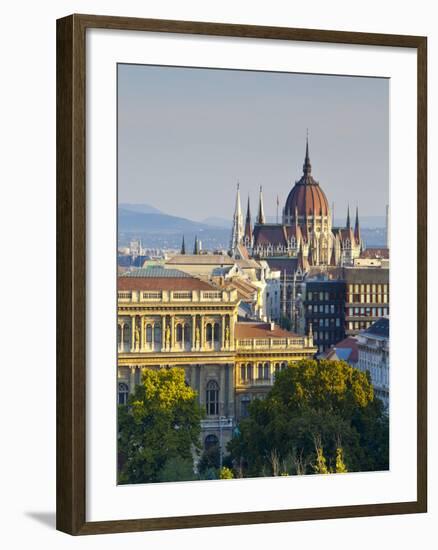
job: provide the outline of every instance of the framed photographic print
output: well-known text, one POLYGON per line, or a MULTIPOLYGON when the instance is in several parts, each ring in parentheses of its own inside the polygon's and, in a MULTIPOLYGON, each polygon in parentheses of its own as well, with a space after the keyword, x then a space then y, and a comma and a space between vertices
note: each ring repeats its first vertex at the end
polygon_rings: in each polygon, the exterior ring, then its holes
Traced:
POLYGON ((427 508, 426 379, 426 234, 427 212, 426 37, 80 15, 73 15, 57 21, 57 528, 73 535, 425 512, 427 508))

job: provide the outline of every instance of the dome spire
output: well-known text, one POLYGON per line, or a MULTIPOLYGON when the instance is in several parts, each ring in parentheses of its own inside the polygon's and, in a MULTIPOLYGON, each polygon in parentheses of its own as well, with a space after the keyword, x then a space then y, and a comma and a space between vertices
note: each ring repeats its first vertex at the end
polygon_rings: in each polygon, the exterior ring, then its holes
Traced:
POLYGON ((308 131, 307 129, 306 140, 306 148, 305 159, 303 167, 303 172, 305 176, 310 175, 311 173, 311 166, 309 154, 309 146, 308 131))

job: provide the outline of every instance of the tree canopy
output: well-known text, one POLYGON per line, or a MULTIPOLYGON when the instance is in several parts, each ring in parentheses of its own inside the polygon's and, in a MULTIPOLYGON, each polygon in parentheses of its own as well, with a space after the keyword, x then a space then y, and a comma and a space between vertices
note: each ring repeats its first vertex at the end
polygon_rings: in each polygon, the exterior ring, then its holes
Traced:
POLYGON ((180 368, 147 370, 143 374, 141 383, 135 388, 135 392, 129 399, 128 404, 119 406, 118 417, 118 431, 119 483, 141 483, 171 480, 192 478, 193 473, 188 466, 192 463, 193 453, 199 451, 201 411, 196 399, 196 392, 185 384, 184 370, 180 368))
POLYGON ((230 443, 228 448, 235 463, 244 465, 243 476, 284 475, 388 469, 388 421, 380 401, 374 398, 372 385, 368 376, 342 361, 304 360, 289 365, 277 375, 273 387, 264 400, 256 399, 250 404, 248 417, 241 421, 239 433, 230 443))

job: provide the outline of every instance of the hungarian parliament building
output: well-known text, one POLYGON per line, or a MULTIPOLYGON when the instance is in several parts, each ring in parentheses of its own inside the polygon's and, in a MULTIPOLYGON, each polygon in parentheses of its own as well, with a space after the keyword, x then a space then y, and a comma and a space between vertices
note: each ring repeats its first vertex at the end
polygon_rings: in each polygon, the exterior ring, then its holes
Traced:
POLYGON ((332 223, 332 213, 326 196, 319 183, 313 177, 309 154, 309 147, 307 139, 305 157, 302 176, 295 184, 288 196, 283 209, 282 223, 267 223, 264 211, 262 188, 260 190, 258 212, 255 224, 252 224, 249 199, 244 225, 238 185, 230 246, 231 255, 235 257, 251 257, 259 259, 278 257, 290 257, 298 259, 298 265, 303 271, 312 266, 342 266, 353 265, 354 260, 359 257, 364 247, 360 232, 359 217, 357 207, 354 228, 351 223, 349 208, 345 227, 334 227, 332 223))

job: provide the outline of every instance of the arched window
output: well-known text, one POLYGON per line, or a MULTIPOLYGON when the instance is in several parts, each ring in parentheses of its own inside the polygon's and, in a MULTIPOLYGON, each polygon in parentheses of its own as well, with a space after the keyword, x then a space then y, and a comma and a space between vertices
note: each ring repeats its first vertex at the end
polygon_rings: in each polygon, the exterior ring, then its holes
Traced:
POLYGON ((125 383, 119 383, 118 386, 118 404, 121 405, 126 405, 128 401, 129 389, 128 385, 125 383))
POLYGON ((211 322, 206 325, 206 339, 208 343, 210 343, 212 342, 213 330, 211 322))
POLYGON ((152 325, 148 324, 146 327, 146 340, 147 344, 151 345, 153 342, 153 329, 152 325))
POLYGON ((240 369, 240 373, 241 381, 245 381, 246 377, 246 369, 245 365, 241 365, 240 369))
POLYGON ((219 445, 219 441, 216 435, 212 434, 208 435, 207 435, 204 441, 204 447, 206 451, 213 448, 218 446, 219 445))
POLYGON ((258 379, 262 379, 263 377, 263 366, 260 362, 258 365, 258 379))
POLYGON ((220 327, 219 323, 215 323, 214 326, 214 341, 215 343, 219 343, 219 339, 220 327))
POLYGON ((217 382, 211 379, 207 384, 206 391, 206 407, 207 415, 219 415, 219 386, 217 382))
POLYGON ((270 371, 269 364, 267 363, 265 363, 264 368, 263 377, 265 380, 269 380, 270 376, 270 371))

